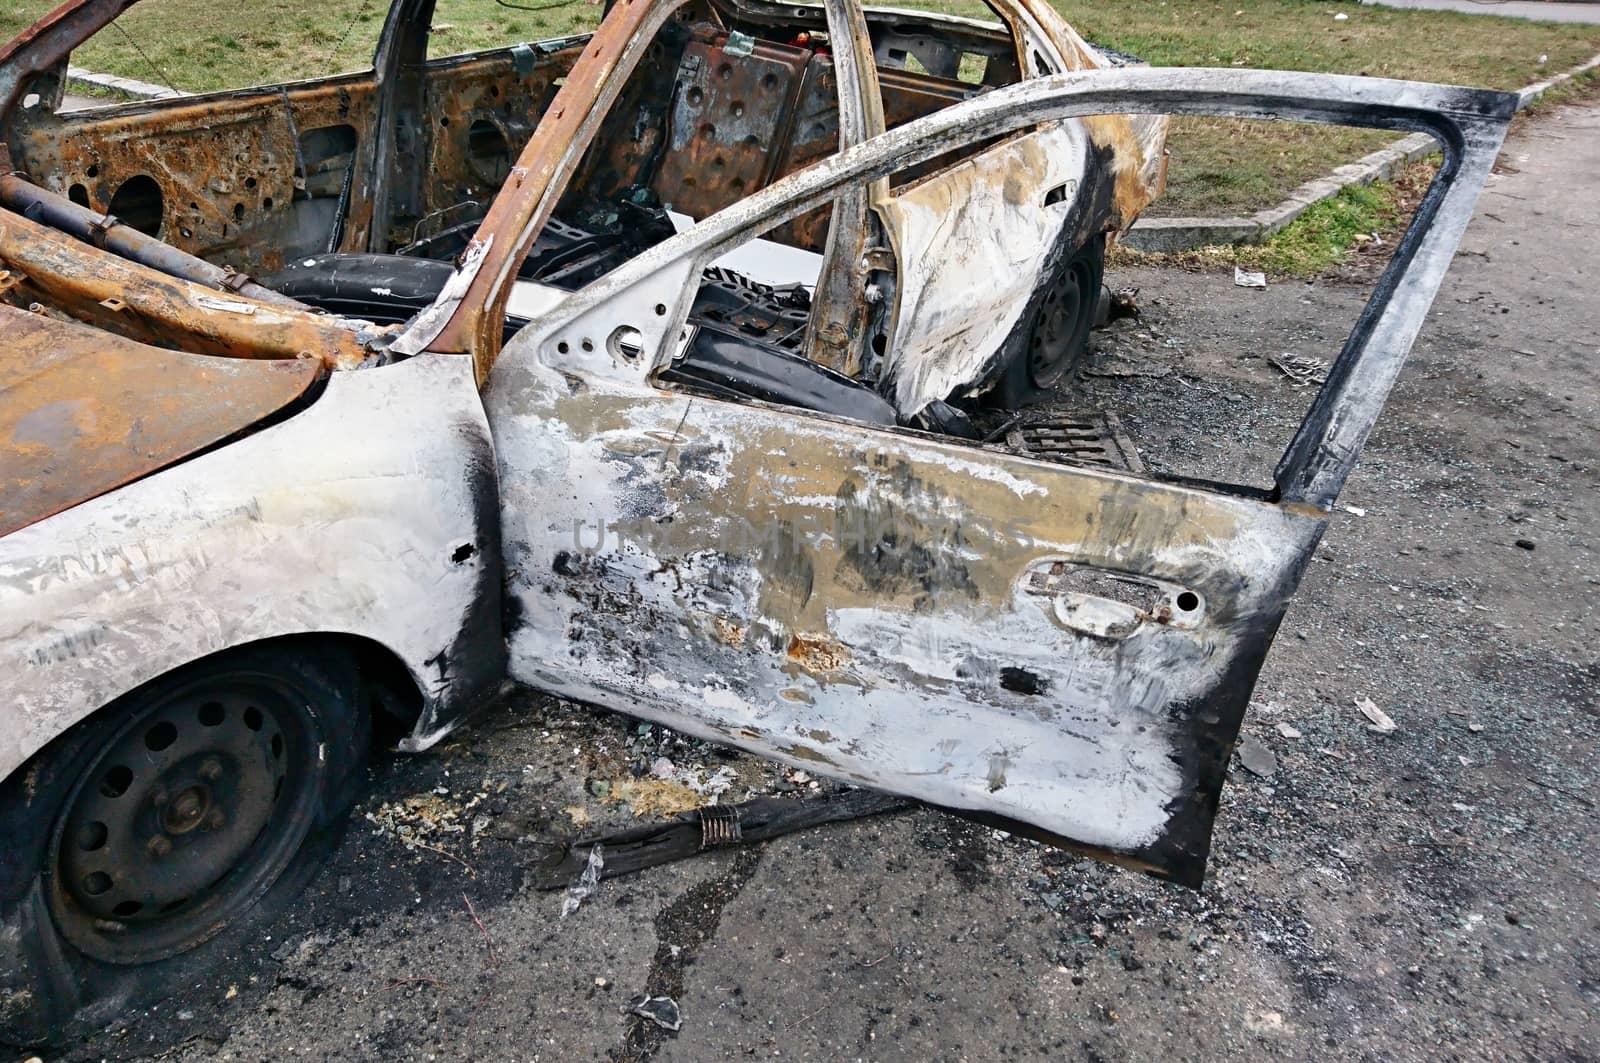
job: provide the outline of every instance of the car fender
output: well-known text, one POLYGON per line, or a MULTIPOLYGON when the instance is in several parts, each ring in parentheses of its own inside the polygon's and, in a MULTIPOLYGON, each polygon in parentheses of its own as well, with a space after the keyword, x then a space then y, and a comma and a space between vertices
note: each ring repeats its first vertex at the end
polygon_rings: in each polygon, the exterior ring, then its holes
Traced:
POLYGON ((500 623, 501 572, 494 451, 468 358, 426 356, 385 367, 334 373, 320 397, 300 414, 0 538, 0 673, 7 675, 8 696, 0 707, 0 778, 6 777, 63 731, 119 696, 173 669, 232 647, 271 638, 310 633, 356 635, 378 642, 402 661, 422 692, 423 710, 406 747, 423 748, 442 737, 505 673, 500 623))

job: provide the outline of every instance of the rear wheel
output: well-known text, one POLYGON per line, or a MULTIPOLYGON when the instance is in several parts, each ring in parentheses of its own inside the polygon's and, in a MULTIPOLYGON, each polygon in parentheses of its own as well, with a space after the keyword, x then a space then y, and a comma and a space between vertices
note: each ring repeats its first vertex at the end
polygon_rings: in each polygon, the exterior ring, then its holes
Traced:
POLYGON ((333 844, 366 776, 371 724, 358 693, 358 672, 345 657, 254 647, 213 658, 151 682, 70 731, 0 788, 0 835, 16 842, 0 861, 0 1041, 25 1044, 52 1042, 191 984, 231 950, 226 943, 267 923, 304 885, 333 844))
POLYGON ((1063 261, 1047 284, 1035 308, 1022 350, 1009 367, 1000 385, 1000 403, 1007 408, 1018 407, 1071 380, 1079 372, 1087 358, 1089 334, 1095 318, 1104 271, 1104 238, 1097 235, 1063 261))

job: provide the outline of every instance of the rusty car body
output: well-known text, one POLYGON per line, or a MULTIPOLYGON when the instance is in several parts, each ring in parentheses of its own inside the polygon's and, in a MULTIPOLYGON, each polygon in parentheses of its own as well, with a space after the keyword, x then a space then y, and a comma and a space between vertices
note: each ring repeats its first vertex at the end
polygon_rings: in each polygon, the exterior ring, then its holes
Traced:
POLYGON ((0 53, 0 368, 0 644, 9 695, 0 713, 0 1038, 33 1043, 95 1021, 179 976, 288 891, 353 799, 373 714, 399 720, 402 747, 420 751, 446 735, 508 673, 518 681, 1198 886, 1228 760, 1263 656, 1445 272, 1515 107, 1509 95, 1360 77, 1110 66, 1037 0, 997 3, 998 26, 827 2, 821 6, 619 0, 593 37, 424 63, 429 0, 398 0, 369 73, 286 87, 59 112, 67 55, 132 0, 73 0, 0 53), (1284 119, 1430 132, 1445 161, 1268 486, 1188 480, 1035 452, 983 427, 983 403, 1005 406, 1071 368, 1029 354, 1050 295, 1160 188, 1162 122, 1169 113, 1284 119), (972 54, 995 84, 961 85, 972 54), (781 102, 757 125, 759 92, 781 102))

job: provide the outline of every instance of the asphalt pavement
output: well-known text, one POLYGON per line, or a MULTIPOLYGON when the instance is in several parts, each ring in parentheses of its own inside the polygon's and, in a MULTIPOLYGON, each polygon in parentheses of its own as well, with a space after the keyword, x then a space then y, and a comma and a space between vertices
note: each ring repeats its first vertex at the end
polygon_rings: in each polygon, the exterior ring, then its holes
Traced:
POLYGON ((1579 0, 1575 2, 1562 2, 1558 0, 1360 0, 1365 4, 1411 9, 1444 10, 1503 17, 1571 23, 1600 23, 1600 4, 1592 0, 1579 0))

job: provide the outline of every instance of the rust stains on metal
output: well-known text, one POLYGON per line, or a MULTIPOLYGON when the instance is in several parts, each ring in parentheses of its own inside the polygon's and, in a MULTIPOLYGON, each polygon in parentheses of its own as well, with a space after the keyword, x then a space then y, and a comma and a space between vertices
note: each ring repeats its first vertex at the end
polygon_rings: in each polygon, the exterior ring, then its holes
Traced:
POLYGON ((292 359, 307 356, 330 366, 354 366, 372 355, 366 343, 381 331, 302 310, 292 309, 210 289, 95 250, 78 241, 8 211, 0 210, 0 265, 23 279, 4 296, 25 306, 34 301, 69 310, 73 316, 116 335, 176 350, 246 359, 292 359))
POLYGON ((806 671, 815 674, 826 674, 840 671, 850 661, 850 651, 839 640, 827 635, 813 635, 796 633, 790 638, 786 651, 787 657, 806 671))
POLYGON ((728 646, 737 647, 744 644, 748 632, 745 626, 730 621, 723 617, 715 617, 712 621, 712 631, 718 641, 728 646))
POLYGON ((138 0, 65 0, 60 6, 6 44, 0 44, 0 169, 9 169, 12 162, 5 123, 22 97, 31 78, 65 62, 73 50, 86 39, 113 20, 138 0))
POLYGON ((0 330, 8 341, 0 356, 0 449, 9 454, 0 477, 0 536, 167 466, 227 438, 301 399, 323 371, 317 361, 254 362, 200 357, 154 348, 83 326, 0 304, 0 330))

